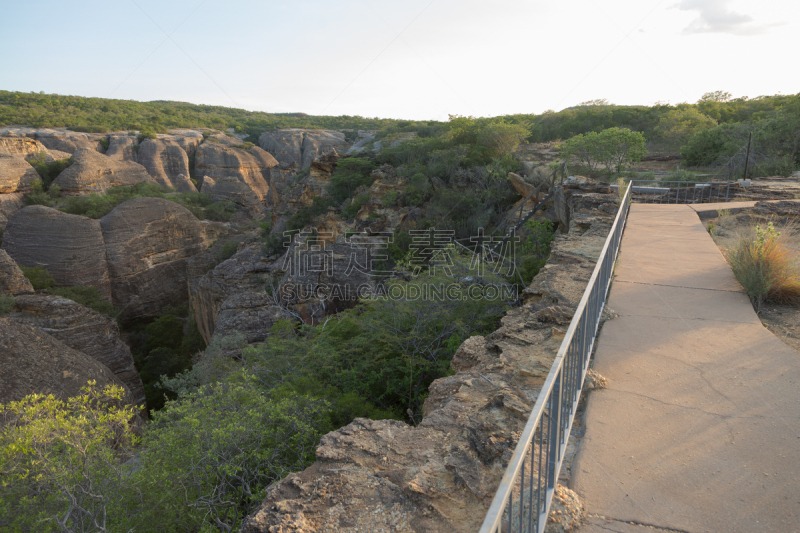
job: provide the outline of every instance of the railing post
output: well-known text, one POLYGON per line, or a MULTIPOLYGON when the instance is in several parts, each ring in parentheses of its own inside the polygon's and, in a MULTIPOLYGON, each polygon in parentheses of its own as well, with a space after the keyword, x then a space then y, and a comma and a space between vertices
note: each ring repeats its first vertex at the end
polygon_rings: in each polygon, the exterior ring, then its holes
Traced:
POLYGON ((560 418, 561 412, 564 372, 562 368, 554 383, 551 397, 550 420, 550 427, 549 436, 550 438, 548 464, 548 473, 546 491, 555 488, 558 471, 560 455, 560 418))

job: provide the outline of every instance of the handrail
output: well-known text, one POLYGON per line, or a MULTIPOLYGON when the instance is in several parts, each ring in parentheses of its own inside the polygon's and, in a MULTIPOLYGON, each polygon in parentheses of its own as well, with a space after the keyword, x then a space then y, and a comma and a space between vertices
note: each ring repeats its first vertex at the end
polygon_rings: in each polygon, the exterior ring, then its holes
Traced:
POLYGON ((632 188, 628 187, 586 289, 580 301, 550 370, 481 527, 480 533, 544 532, 552 498, 589 363, 591 354, 629 210, 632 188), (529 469, 526 478, 526 463, 529 469))

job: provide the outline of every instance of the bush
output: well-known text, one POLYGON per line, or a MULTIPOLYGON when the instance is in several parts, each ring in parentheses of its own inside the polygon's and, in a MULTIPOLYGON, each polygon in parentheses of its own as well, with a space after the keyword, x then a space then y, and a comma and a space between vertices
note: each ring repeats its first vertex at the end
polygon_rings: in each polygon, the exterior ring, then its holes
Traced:
POLYGON ((41 180, 35 180, 31 182, 31 192, 27 194, 25 199, 27 205, 42 205, 50 207, 54 207, 56 204, 61 191, 60 187, 56 185, 51 185, 45 192, 44 186, 41 180))
POLYGON ((765 230, 756 225, 755 234, 741 234, 736 243, 725 251, 725 255, 736 277, 750 298, 757 313, 760 311, 762 304, 766 301, 795 304, 800 303, 800 265, 797 254, 786 245, 785 240, 770 222, 765 230))
POLYGON ((55 284, 55 280, 51 274, 42 266, 30 267, 20 266, 23 273, 29 280, 33 286, 34 290, 49 289, 55 284))
POLYGON ((9 312, 13 310, 15 305, 15 300, 13 296, 9 295, 4 295, 0 294, 0 314, 4 314, 9 312))
POLYGON ((50 162, 46 162, 46 152, 39 152, 28 161, 35 169, 41 178, 42 184, 42 188, 46 191, 50 185, 62 171, 75 161, 71 158, 67 158, 50 162))
POLYGON ((52 293, 74 301, 80 304, 111 317, 115 317, 119 314, 112 304, 101 297, 99 291, 96 287, 86 286, 72 286, 70 287, 54 287, 50 289, 52 293))
POLYGON ((596 173, 619 173, 642 159, 646 152, 645 141, 643 134, 622 128, 613 127, 599 132, 590 132, 585 135, 580 134, 569 139, 563 145, 562 156, 566 159, 577 157, 580 162, 596 173), (602 165, 604 170, 599 169, 602 165))

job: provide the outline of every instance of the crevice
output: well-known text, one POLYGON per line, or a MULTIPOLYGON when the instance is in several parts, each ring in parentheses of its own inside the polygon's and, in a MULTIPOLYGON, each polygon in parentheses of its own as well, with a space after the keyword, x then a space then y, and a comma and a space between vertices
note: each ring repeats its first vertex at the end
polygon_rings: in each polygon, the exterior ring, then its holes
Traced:
MULTIPOLYGON (((625 520, 594 514, 587 517, 623 524, 645 527, 659 531, 671 533, 692 533, 690 531, 668 527, 658 526, 653 524, 632 520, 625 520)), ((616 532, 616 530, 605 527, 601 524, 594 523, 593 525, 609 531, 613 531, 616 532)))
POLYGON ((743 290, 715 289, 711 288, 693 287, 675 285, 655 283, 649 283, 632 281, 617 279, 615 278, 614 282, 637 284, 643 285, 658 286, 696 290, 701 290, 719 292, 739 293, 744 294, 743 290))

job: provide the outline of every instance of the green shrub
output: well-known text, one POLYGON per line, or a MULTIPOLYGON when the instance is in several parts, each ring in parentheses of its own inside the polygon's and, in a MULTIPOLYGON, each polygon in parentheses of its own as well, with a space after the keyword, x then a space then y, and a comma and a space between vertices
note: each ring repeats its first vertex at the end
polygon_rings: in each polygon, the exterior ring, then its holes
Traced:
POLYGON ((0 315, 7 313, 13 310, 15 305, 15 298, 11 295, 6 295, 0 294, 0 315))
POLYGON ((381 204, 388 207, 395 206, 400 196, 399 191, 395 190, 390 190, 383 195, 381 199, 381 204))
POLYGON ((352 199, 348 206, 342 211, 342 215, 345 219, 350 220, 354 219, 364 203, 369 200, 369 195, 364 194, 352 199))
POLYGON ((358 157, 346 157, 339 160, 336 168, 330 179, 328 187, 328 193, 336 203, 341 203, 351 197, 359 187, 371 185, 376 179, 369 174, 375 168, 375 164, 369 159, 358 157))
POLYGON ((62 171, 75 161, 71 158, 67 158, 50 162, 46 162, 47 152, 39 152, 28 161, 35 168, 41 179, 43 190, 48 190, 51 184, 62 171))
POLYGON ((47 268, 41 266, 31 267, 20 266, 23 273, 29 280, 33 286, 34 290, 49 289, 55 284, 55 280, 51 274, 45 269, 47 268))
POLYGON ((97 288, 89 286, 73 286, 69 287, 55 287, 48 289, 54 294, 67 298, 96 311, 107 315, 111 317, 117 317, 118 311, 111 303, 102 298, 97 288))
POLYGON ((44 190, 42 181, 37 179, 31 182, 31 192, 26 195, 25 199, 27 205, 42 205, 50 207, 54 207, 57 203, 61 190, 57 185, 51 185, 47 191, 44 190))
POLYGON ((750 298, 757 313, 765 301, 795 304, 800 303, 800 261, 797 254, 786 244, 785 240, 770 221, 766 229, 756 226, 754 234, 741 233, 735 244, 725 251, 726 257, 737 279, 741 284, 750 298))
POLYGON ((237 251, 238 247, 238 243, 235 241, 226 241, 223 245, 216 253, 216 258, 218 262, 222 262, 228 259, 234 255, 237 251))

